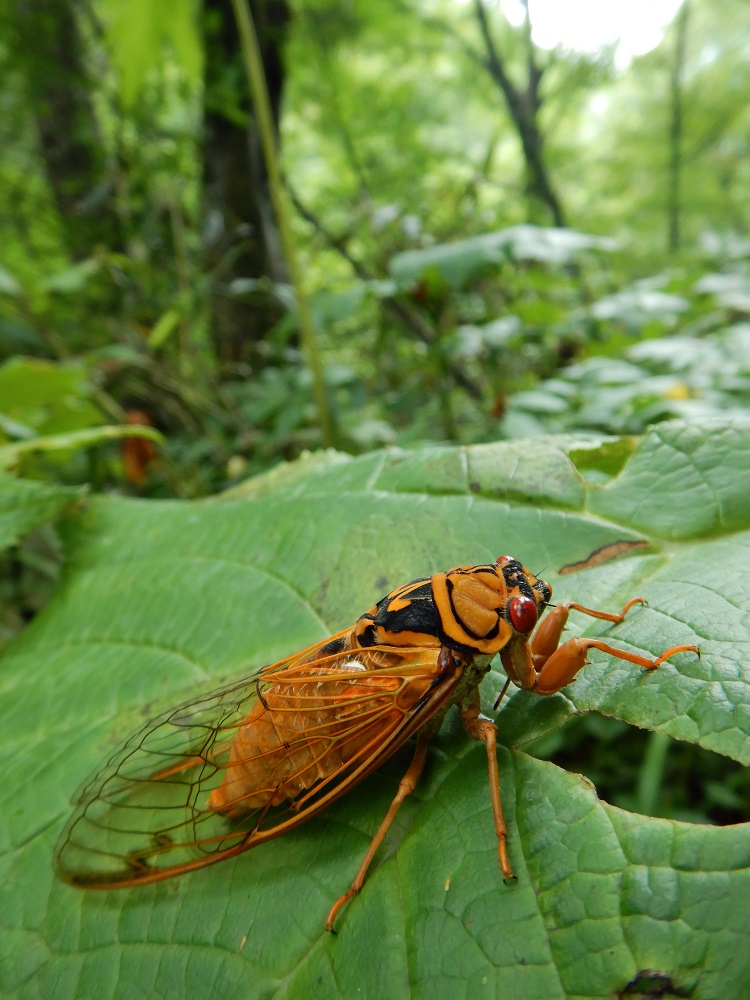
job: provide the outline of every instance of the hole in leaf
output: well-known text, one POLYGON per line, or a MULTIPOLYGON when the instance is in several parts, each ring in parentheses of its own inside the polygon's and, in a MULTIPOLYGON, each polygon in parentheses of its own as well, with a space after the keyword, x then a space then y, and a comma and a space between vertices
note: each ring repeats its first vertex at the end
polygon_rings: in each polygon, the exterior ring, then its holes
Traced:
POLYGON ((687 997, 691 994, 687 991, 675 986, 670 976, 663 973, 650 970, 644 970, 636 975, 627 985, 624 989, 615 995, 619 998, 636 997, 642 1000, 658 1000, 658 998, 687 997))
POLYGON ((750 821, 750 770, 722 755, 594 713, 572 718, 564 726, 525 746, 524 751, 539 759, 547 759, 569 771, 583 774, 594 784, 601 799, 624 809, 647 815, 690 822, 727 825, 750 821))

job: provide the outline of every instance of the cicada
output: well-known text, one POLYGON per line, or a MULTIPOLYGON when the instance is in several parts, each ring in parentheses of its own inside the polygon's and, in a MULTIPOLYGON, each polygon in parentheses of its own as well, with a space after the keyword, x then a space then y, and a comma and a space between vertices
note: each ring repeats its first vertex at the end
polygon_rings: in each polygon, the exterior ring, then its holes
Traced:
POLYGON ((618 624, 641 598, 632 598, 619 613, 600 612, 572 602, 557 605, 539 622, 550 603, 551 587, 512 557, 502 555, 492 564, 459 567, 400 586, 360 617, 354 626, 221 689, 190 700, 154 718, 127 739, 82 790, 76 810, 63 833, 56 856, 58 873, 76 887, 107 889, 139 886, 189 872, 234 856, 297 827, 349 791, 414 736, 415 746, 412 761, 348 891, 333 903, 325 925, 331 931, 338 911, 362 886, 369 867, 401 803, 414 788, 425 765, 429 744, 451 706, 457 706, 468 735, 486 746, 500 869, 505 880, 513 879, 501 803, 496 756, 496 725, 480 713, 479 686, 498 652, 509 683, 549 696, 573 680, 592 648, 650 670, 681 651, 699 652, 695 645, 674 646, 654 659, 616 648, 598 638, 573 638, 559 645, 570 610, 618 624))

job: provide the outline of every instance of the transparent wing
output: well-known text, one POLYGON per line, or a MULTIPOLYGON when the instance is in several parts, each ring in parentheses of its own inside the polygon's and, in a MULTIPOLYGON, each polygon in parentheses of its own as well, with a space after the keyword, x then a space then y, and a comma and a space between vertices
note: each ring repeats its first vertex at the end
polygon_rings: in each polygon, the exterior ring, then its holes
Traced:
POLYGON ((458 676, 438 669, 439 647, 348 649, 349 633, 344 632, 236 683, 183 704, 155 718, 129 737, 81 791, 76 811, 62 834, 56 857, 57 871, 66 882, 82 887, 111 888, 153 882, 228 858, 294 827, 319 811, 371 772, 448 701, 458 676))

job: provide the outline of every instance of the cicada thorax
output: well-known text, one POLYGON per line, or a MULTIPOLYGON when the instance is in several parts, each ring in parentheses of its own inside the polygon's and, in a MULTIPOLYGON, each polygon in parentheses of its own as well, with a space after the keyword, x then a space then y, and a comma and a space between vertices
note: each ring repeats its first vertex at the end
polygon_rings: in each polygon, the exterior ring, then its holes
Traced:
POLYGON ((497 653, 517 635, 528 636, 552 593, 549 586, 529 572, 520 562, 503 556, 495 564, 460 567, 412 582, 392 592, 359 619, 354 631, 357 642, 362 646, 439 644, 469 655, 497 653))

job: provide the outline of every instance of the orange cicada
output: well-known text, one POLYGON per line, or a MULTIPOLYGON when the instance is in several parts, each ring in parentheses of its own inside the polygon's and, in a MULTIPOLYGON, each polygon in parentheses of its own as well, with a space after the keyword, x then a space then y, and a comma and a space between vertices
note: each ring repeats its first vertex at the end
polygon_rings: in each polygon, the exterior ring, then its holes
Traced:
POLYGON ((129 738, 82 790, 78 807, 64 831, 56 855, 60 877, 76 887, 109 889, 147 884, 227 859, 296 827, 344 794, 377 768, 411 737, 416 736, 415 755, 348 891, 333 904, 325 924, 330 930, 341 906, 361 888, 369 866, 401 802, 413 790, 426 761, 428 745, 450 707, 456 704, 469 736, 485 742, 501 872, 512 879, 498 781, 495 725, 480 714, 479 685, 498 652, 509 682, 544 695, 555 693, 575 678, 592 647, 651 670, 679 651, 699 651, 692 645, 675 646, 654 659, 614 648, 597 638, 575 638, 558 645, 570 609, 617 624, 640 598, 631 599, 617 615, 570 603, 555 606, 540 625, 537 621, 550 603, 551 587, 513 558, 504 555, 491 564, 460 567, 412 582, 391 592, 347 629, 233 684, 184 703, 156 717, 129 738))

